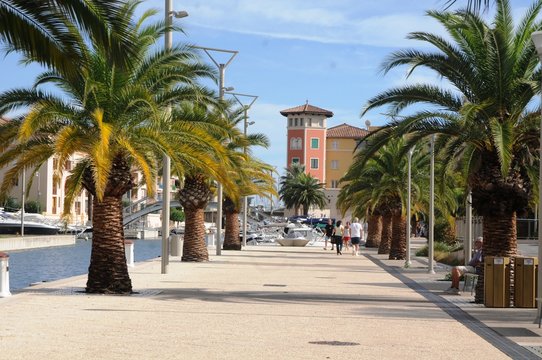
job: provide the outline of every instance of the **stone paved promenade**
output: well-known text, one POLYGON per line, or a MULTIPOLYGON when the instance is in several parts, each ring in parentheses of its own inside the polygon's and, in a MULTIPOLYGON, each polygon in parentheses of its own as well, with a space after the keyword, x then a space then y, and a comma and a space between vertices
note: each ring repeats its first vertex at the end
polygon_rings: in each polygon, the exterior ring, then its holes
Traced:
POLYGON ((446 270, 438 267, 436 276, 427 274, 426 265, 416 259, 410 269, 402 269, 403 262, 386 260, 374 250, 363 250, 363 256, 341 255, 316 247, 294 248, 254 246, 240 252, 223 251, 221 256, 211 256, 209 263, 181 263, 179 258, 171 258, 168 275, 160 275, 160 259, 139 264, 130 271, 136 295, 126 296, 83 295, 86 275, 32 287, 0 300, 0 359, 322 359, 520 359, 539 358, 534 354, 542 344, 541 332, 533 321, 536 315, 536 309, 490 309, 470 303, 470 293, 459 296, 444 295, 442 291, 450 284, 441 280, 446 270))

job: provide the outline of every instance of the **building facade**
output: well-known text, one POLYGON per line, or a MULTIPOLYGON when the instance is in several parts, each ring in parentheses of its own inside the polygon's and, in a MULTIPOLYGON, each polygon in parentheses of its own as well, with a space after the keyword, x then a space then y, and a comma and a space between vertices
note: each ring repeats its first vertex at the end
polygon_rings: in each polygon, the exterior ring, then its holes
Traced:
MULTIPOLYGON (((325 192, 329 206, 322 210, 318 208, 311 209, 309 216, 318 217, 330 217, 338 219, 351 219, 349 212, 343 216, 337 208, 337 198, 341 188, 339 182, 352 163, 357 143, 369 133, 363 129, 345 123, 327 129, 327 119, 333 116, 333 112, 306 103, 306 104, 281 111, 280 113, 287 118, 287 167, 294 163, 299 163, 305 166, 305 171, 325 184, 325 192)), ((285 211, 285 216, 294 216, 293 209, 285 211)))

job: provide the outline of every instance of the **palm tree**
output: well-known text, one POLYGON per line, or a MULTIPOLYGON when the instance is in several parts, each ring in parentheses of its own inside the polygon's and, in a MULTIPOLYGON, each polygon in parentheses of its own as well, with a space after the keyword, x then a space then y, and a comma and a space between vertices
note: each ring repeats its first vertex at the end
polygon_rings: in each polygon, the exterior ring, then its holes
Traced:
POLYGON ((295 193, 291 191, 293 187, 293 185, 297 182, 299 177, 305 172, 305 166, 298 163, 292 163, 290 167, 286 168, 286 174, 281 177, 280 186, 282 190, 283 187, 285 191, 279 191, 279 199, 283 201, 285 205, 285 207, 289 209, 293 208, 295 215, 298 215, 299 213, 300 204, 297 197, 295 193))
POLYGON ((390 141, 386 146, 382 147, 377 155, 366 161, 363 149, 356 154, 350 171, 345 175, 344 180, 348 180, 357 175, 373 185, 367 192, 371 199, 369 203, 378 208, 377 212, 383 214, 383 235, 379 247, 379 253, 389 253, 390 259, 404 259, 406 255, 406 242, 405 238, 406 220, 403 211, 403 204, 407 203, 403 201, 406 185, 406 156, 400 156, 404 141, 400 139, 390 141), (389 235, 390 225, 392 231, 389 235))
POLYGON ((303 215, 308 216, 310 206, 317 206, 323 209, 328 201, 323 190, 324 185, 311 175, 304 172, 304 167, 299 167, 295 166, 290 168, 290 172, 287 168, 287 175, 282 177, 281 186, 279 193, 280 198, 285 204, 286 208, 302 208, 303 215))
MULTIPOLYGON (((235 186, 231 191, 225 191, 224 204, 223 208, 225 217, 225 228, 223 249, 228 250, 241 250, 241 244, 239 235, 240 229, 238 217, 242 206, 241 199, 246 196, 255 195, 271 196, 276 194, 274 187, 274 180, 272 176, 273 170, 271 166, 260 161, 251 155, 251 149, 255 146, 262 146, 266 148, 269 146, 269 140, 265 134, 257 133, 253 133, 246 136, 239 135, 229 139, 227 146, 230 155, 232 166, 229 172, 229 176, 232 180, 235 186)), ((228 117, 231 126, 237 127, 244 119, 244 109, 240 108, 235 111, 227 111, 232 113, 228 117)))
MULTIPOLYGON (((126 31, 135 35, 127 67, 118 67, 108 48, 102 47, 101 43, 85 42, 80 44, 87 57, 76 74, 60 70, 47 72, 38 77, 34 88, 12 90, 0 95, 0 114, 13 109, 29 107, 28 112, 4 126, 0 132, 1 144, 0 167, 10 166, 0 188, 1 195, 5 195, 22 169, 38 167, 53 156, 58 159, 55 172, 58 176, 64 171, 63 166, 70 155, 77 154, 82 158, 71 172, 66 183, 64 213, 67 214, 76 196, 84 188, 93 195, 93 241, 86 292, 95 293, 131 293, 132 287, 125 262, 121 196, 134 185, 131 172, 138 169, 143 175, 150 196, 155 190, 155 180, 164 152, 171 158, 173 168, 179 173, 190 163, 216 171, 217 179, 222 177, 215 164, 222 148, 202 127, 187 121, 172 121, 165 108, 187 98, 204 97, 205 93, 196 84, 196 79, 203 75, 215 75, 208 67, 197 62, 198 58, 190 48, 179 46, 167 51, 150 51, 166 30, 162 23, 145 25, 145 21, 156 12, 151 10, 146 12, 138 22, 128 24, 126 31), (53 94, 39 90, 42 84, 54 84, 63 93, 53 94)), ((131 19, 138 3, 128 3, 122 11, 131 19)))
POLYGON ((236 194, 230 196, 230 192, 226 192, 224 207, 224 212, 226 221, 226 225, 223 249, 228 250, 240 250, 241 246, 239 234, 240 230, 238 218, 242 206, 240 199, 245 196, 253 195, 262 196, 268 196, 277 195, 274 188, 273 167, 249 156, 238 169, 230 172, 232 175, 236 186, 235 190, 236 194))
POLYGON ((0 42, 7 46, 7 52, 15 51, 21 53, 25 61, 35 61, 46 67, 73 73, 77 72, 77 66, 87 60, 84 47, 80 45, 84 38, 88 38, 108 49, 118 64, 128 64, 126 54, 132 54, 130 44, 133 40, 133 35, 128 30, 126 23, 130 20, 125 13, 125 1, 81 0, 36 0, 32 1, 20 0, 0 0, 0 42))
POLYGON ((204 216, 205 209, 213 194, 209 177, 202 173, 193 171, 187 173, 184 179, 184 185, 178 193, 180 202, 184 209, 185 213, 185 229, 183 247, 183 252, 181 261, 186 261, 195 262, 208 261, 208 253, 204 239, 205 235, 204 216))
POLYGON ((537 113, 527 106, 539 90, 538 81, 542 73, 537 68, 538 59, 529 35, 542 28, 537 18, 542 6, 542 1, 535 1, 518 25, 514 28, 509 0, 496 0, 496 15, 490 26, 478 14, 470 11, 446 12, 429 12, 428 14, 444 26, 453 42, 429 33, 419 32, 410 34, 410 38, 422 41, 434 47, 436 51, 405 50, 393 53, 383 66, 386 71, 406 63, 413 68, 426 67, 451 84, 453 89, 424 84, 409 85, 385 91, 369 100, 364 111, 390 104, 392 113, 402 112, 412 104, 425 104, 424 110, 415 110, 400 122, 392 122, 370 139, 372 151, 380 147, 387 137, 409 134, 411 143, 434 134, 439 134, 436 147, 451 164, 460 163, 468 177, 468 186, 472 189, 473 207, 484 219, 484 250, 486 255, 501 256, 512 256, 516 254, 516 213, 525 211, 532 196, 533 181, 528 175, 537 158, 538 138, 537 113))

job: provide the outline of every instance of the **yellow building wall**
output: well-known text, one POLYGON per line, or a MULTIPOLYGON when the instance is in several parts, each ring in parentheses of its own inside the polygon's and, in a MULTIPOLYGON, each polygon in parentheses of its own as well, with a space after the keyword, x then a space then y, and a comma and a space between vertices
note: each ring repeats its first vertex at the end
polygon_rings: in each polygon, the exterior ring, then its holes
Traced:
POLYGON ((327 138, 326 155, 326 189, 338 188, 332 186, 334 180, 337 181, 342 178, 352 163, 353 161, 354 150, 356 146, 356 140, 351 138, 327 138), (335 166, 337 167, 332 169, 332 165, 335 166))

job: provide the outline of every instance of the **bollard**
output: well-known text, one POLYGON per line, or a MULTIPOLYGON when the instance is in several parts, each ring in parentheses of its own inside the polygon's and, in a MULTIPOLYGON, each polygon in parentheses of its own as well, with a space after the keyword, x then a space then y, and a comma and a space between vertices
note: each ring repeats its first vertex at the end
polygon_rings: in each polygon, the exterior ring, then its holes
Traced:
POLYGON ((170 255, 173 256, 181 256, 182 254, 183 240, 181 235, 173 234, 175 235, 170 235, 170 255))
POLYGON ((134 261, 134 245, 133 241, 127 240, 125 240, 125 251, 127 266, 129 267, 133 267, 135 266, 134 261))
POLYGON ((206 234, 206 245, 207 247, 214 246, 215 244, 215 238, 216 228, 210 228, 208 234, 206 234))
POLYGON ((0 297, 6 297, 11 296, 10 290, 9 279, 9 255, 6 253, 0 252, 0 297))

